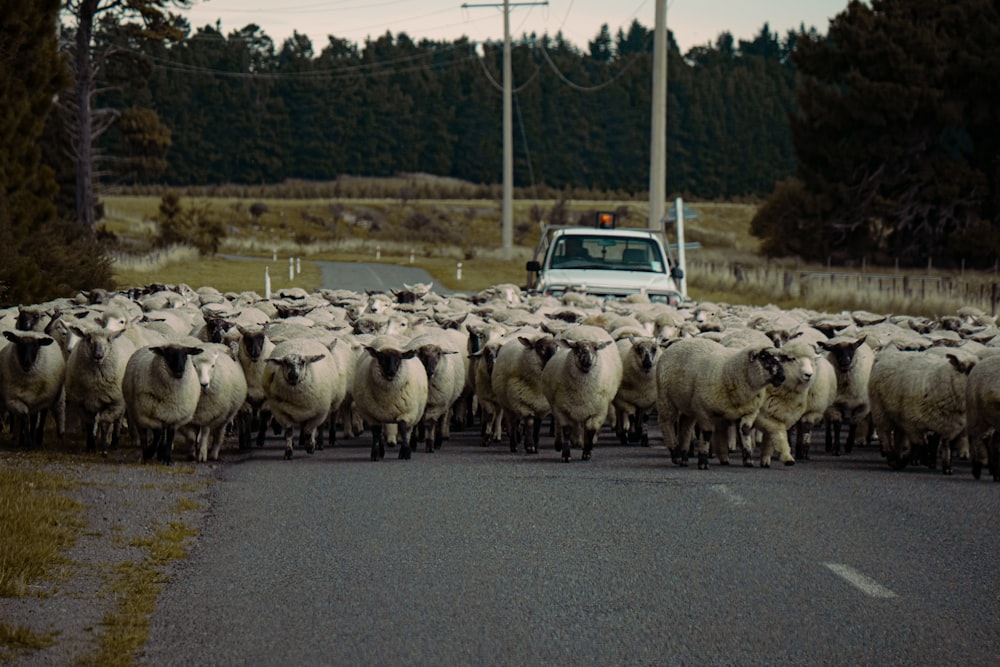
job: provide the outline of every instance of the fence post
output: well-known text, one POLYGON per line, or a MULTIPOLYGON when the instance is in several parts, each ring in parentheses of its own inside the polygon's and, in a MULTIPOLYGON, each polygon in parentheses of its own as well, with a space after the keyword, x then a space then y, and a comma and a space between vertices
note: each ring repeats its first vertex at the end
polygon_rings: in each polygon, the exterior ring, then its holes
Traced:
POLYGON ((998 283, 991 283, 991 316, 996 317, 997 315, 998 291, 998 283))

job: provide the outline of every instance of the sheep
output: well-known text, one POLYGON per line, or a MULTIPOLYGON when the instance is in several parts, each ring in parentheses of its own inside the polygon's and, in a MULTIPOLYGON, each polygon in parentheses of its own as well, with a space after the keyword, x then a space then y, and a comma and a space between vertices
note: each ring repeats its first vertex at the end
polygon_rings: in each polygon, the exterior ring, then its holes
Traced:
POLYGON ((261 448, 264 444, 266 429, 270 420, 270 412, 266 406, 266 396, 262 384, 264 372, 267 365, 267 359, 275 348, 275 344, 268 336, 263 327, 247 327, 237 325, 240 338, 236 348, 236 358, 242 369, 247 385, 247 395, 245 405, 237 418, 239 445, 242 450, 250 447, 253 436, 256 429, 256 445, 261 448))
POLYGON ((837 379, 837 394, 826 419, 826 433, 827 451, 832 451, 835 456, 839 456, 841 452, 840 431, 841 421, 847 421, 849 425, 848 433, 844 446, 844 453, 850 453, 857 439, 857 427, 868 418, 870 407, 868 387, 871 370, 874 359, 874 351, 866 345, 867 335, 856 338, 841 336, 825 341, 818 341, 819 346, 827 352, 827 359, 833 365, 837 379))
POLYGON ((796 425, 796 433, 795 456, 796 460, 809 460, 812 432, 815 427, 823 421, 834 402, 837 394, 837 377, 833 366, 823 354, 815 358, 815 367, 814 378, 807 391, 805 411, 796 425))
POLYGON ((611 335, 598 327, 578 325, 565 331, 562 337, 556 337, 560 348, 544 366, 541 381, 542 391, 549 403, 562 445, 562 461, 569 462, 571 446, 583 447, 582 460, 589 460, 599 430, 607 418, 622 379, 622 362, 611 335))
POLYGON ((625 446, 631 440, 644 446, 648 445, 648 436, 645 425, 646 417, 655 405, 656 397, 656 376, 655 369, 660 350, 658 340, 647 336, 630 336, 626 339, 618 340, 616 344, 622 362, 623 372, 619 389, 613 400, 615 411, 615 429, 620 443, 625 446))
POLYGON ((525 453, 537 453, 541 422, 552 411, 541 387, 541 374, 546 364, 555 353, 558 345, 551 335, 543 334, 519 335, 508 340, 499 348, 493 367, 491 378, 491 387, 498 404, 504 412, 508 424, 511 453, 517 451, 519 437, 523 435, 525 453), (518 428, 523 425, 523 432, 518 428))
POLYGON ((800 420, 808 407, 808 393, 814 380, 816 365, 820 357, 815 347, 806 341, 794 339, 783 344, 779 355, 784 371, 785 379, 780 385, 768 387, 765 392, 765 398, 754 422, 754 428, 761 434, 760 467, 769 468, 773 452, 777 452, 781 461, 787 466, 795 463, 788 440, 788 430, 800 420))
POLYGON ((181 342, 140 348, 128 360, 122 382, 122 388, 129 425, 138 433, 143 462, 148 462, 155 454, 160 463, 171 464, 173 443, 176 430, 189 422, 195 413, 200 395, 200 385, 193 368, 190 357, 201 353, 202 349, 181 342), (153 438, 146 442, 151 430, 153 438))
POLYGON ((122 420, 125 414, 125 402, 122 385, 127 363, 136 350, 135 344, 125 335, 125 328, 114 331, 103 328, 84 329, 75 324, 69 328, 80 341, 73 349, 67 361, 65 390, 67 405, 80 415, 86 436, 86 451, 96 451, 99 441, 102 451, 117 448, 122 420))
POLYGON ((244 405, 247 398, 247 382, 241 366, 232 356, 230 348, 224 344, 205 343, 202 352, 191 358, 201 387, 200 397, 193 418, 184 428, 184 433, 191 442, 195 461, 218 460, 227 425, 233 420, 244 405))
POLYGON ((365 354, 361 356, 356 367, 352 392, 358 414, 370 425, 372 432, 371 461, 377 461, 384 458, 384 444, 382 440, 382 425, 387 424, 396 424, 399 430, 400 446, 399 459, 411 458, 410 431, 423 414, 427 403, 428 389, 427 373, 417 357, 417 349, 406 349, 405 341, 393 336, 378 336, 369 344, 364 346, 365 354))
POLYGON ((872 366, 869 383, 871 417, 879 435, 881 452, 893 469, 903 469, 909 463, 914 445, 922 450, 928 436, 939 439, 943 474, 951 474, 951 446, 964 434, 966 426, 966 400, 968 375, 977 362, 974 357, 949 352, 944 356, 920 352, 903 352, 890 345, 880 352, 872 366))
MULTIPOLYGON (((695 424, 699 425, 704 433, 712 433, 717 442, 729 430, 730 424, 736 424, 742 443, 744 464, 748 464, 752 449, 750 438, 751 427, 763 403, 767 386, 779 386, 784 380, 784 372, 777 349, 769 346, 752 345, 741 348, 728 348, 714 341, 701 338, 686 338, 667 341, 657 364, 657 411, 664 442, 675 464, 685 466, 695 424)), ((708 469, 708 442, 699 446, 698 469, 708 469)))
POLYGON ((441 330, 436 332, 420 335, 409 342, 408 349, 417 350, 417 357, 424 366, 428 381, 428 394, 422 421, 425 433, 426 451, 432 452, 441 447, 442 441, 447 432, 447 422, 453 405, 461 395, 464 388, 466 370, 462 355, 464 341, 460 334, 457 339, 448 332, 441 330))
POLYGON ((62 351, 51 336, 35 331, 4 331, 3 336, 9 343, 0 349, 0 398, 4 407, 14 418, 20 446, 42 447, 46 419, 49 411, 53 412, 59 438, 64 437, 65 425, 64 411, 65 407, 65 361, 62 351))
POLYGON ((967 432, 971 448, 972 473, 975 479, 980 479, 984 465, 995 482, 1000 480, 1000 420, 1000 354, 982 358, 969 373, 966 386, 966 408, 967 432))
POLYGON ((269 409, 274 420, 283 428, 285 445, 284 456, 286 460, 292 459, 293 445, 293 429, 299 426, 300 440, 307 453, 312 454, 316 446, 316 429, 328 418, 335 395, 339 388, 336 365, 327 347, 319 340, 308 338, 286 340, 277 344, 267 359, 261 382, 269 409))

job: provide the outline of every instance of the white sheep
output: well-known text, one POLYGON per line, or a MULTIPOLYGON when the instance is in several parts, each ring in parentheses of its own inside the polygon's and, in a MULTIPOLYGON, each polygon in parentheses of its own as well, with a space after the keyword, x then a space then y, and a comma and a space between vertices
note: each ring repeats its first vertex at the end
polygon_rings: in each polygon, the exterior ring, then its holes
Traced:
POLYGON ((188 423, 194 415, 200 395, 200 386, 189 357, 201 353, 202 348, 180 343, 171 343, 163 346, 149 346, 138 349, 128 360, 122 382, 122 388, 129 426, 138 433, 143 462, 149 461, 155 454, 160 462, 168 464, 172 462, 173 441, 177 429, 188 423), (152 439, 148 440, 151 431, 152 439))
POLYGON ((70 328, 79 341, 70 354, 66 366, 66 383, 65 388, 67 405, 80 416, 86 435, 86 447, 88 451, 95 451, 99 442, 102 451, 117 447, 122 420, 125 415, 125 402, 122 386, 127 363, 136 350, 135 344, 125 335, 125 329, 111 330, 104 328, 82 328, 74 324, 70 328))
POLYGON ((365 354, 360 357, 355 372, 353 390, 355 407, 359 414, 370 426, 372 434, 371 460, 376 461, 384 458, 384 443, 382 439, 382 426, 386 424, 396 424, 399 430, 400 446, 399 459, 409 459, 411 455, 410 432, 424 413, 427 401, 428 385, 427 374, 414 349, 406 349, 406 341, 393 336, 378 336, 368 345, 364 345, 365 354))
POLYGON ((827 451, 832 451, 835 456, 839 456, 841 452, 840 430, 842 421, 847 421, 849 428, 844 447, 845 453, 850 453, 857 440, 858 426, 867 420, 870 412, 869 387, 869 379, 874 358, 874 350, 866 344, 867 336, 856 337, 838 336, 827 341, 818 341, 819 346, 827 352, 827 359, 833 365, 837 379, 837 395, 826 419, 827 451))
POLYGON ((224 440, 226 427, 232 422, 245 403, 247 396, 247 382, 241 366, 231 355, 230 347, 222 344, 206 343, 202 352, 191 357, 201 389, 197 407, 191 420, 184 428, 184 433, 193 445, 194 459, 199 462, 218 459, 220 450, 224 440))
POLYGON ((984 466, 995 481, 1000 481, 1000 355, 982 357, 968 375, 966 388, 966 402, 967 432, 971 448, 972 473, 975 479, 980 479, 984 466))
POLYGON ((316 446, 316 429, 328 418, 333 400, 339 384, 338 369, 327 347, 319 340, 308 338, 297 338, 278 343, 267 360, 262 380, 262 385, 272 417, 283 428, 285 445, 285 459, 291 459, 293 450, 293 432, 295 427, 299 428, 301 445, 312 455, 316 446))
POLYGON ((52 411, 56 423, 58 436, 63 438, 65 427, 65 396, 64 392, 65 374, 65 361, 62 351, 51 336, 33 331, 4 331, 3 336, 10 343, 0 349, 0 398, 5 409, 14 418, 20 446, 41 447, 47 414, 52 411))
POLYGON ((805 411, 796 425, 796 433, 795 456, 796 460, 809 460, 812 435, 814 428, 822 423, 836 398, 837 392, 837 378, 834 368, 825 355, 820 355, 815 360, 815 371, 813 380, 807 392, 805 411))
POLYGON ((557 340, 560 348, 542 369, 542 391, 549 403, 561 443, 562 461, 569 462, 571 446, 582 447, 582 460, 589 460, 599 430, 606 420, 622 379, 622 361, 609 333, 598 327, 577 325, 569 328, 557 340))
MULTIPOLYGON (((705 434, 712 432, 716 449, 724 464, 728 459, 728 447, 719 447, 720 442, 732 425, 738 430, 743 450, 744 463, 748 464, 752 450, 751 429, 765 397, 765 387, 781 385, 785 374, 776 348, 765 346, 749 346, 742 348, 728 348, 714 341, 702 338, 685 338, 666 342, 657 365, 657 411, 664 442, 675 464, 686 465, 695 425, 699 426, 705 434)), ((698 469, 708 469, 708 442, 699 445, 698 469)))
MULTIPOLYGON (((890 345, 879 353, 872 367, 869 383, 871 417, 879 436, 882 453, 893 469, 902 469, 909 463, 914 447, 923 452, 928 436, 940 440, 939 448, 943 473, 951 474, 951 449, 964 434, 966 426, 966 399, 968 375, 977 362, 974 357, 950 352, 943 356, 935 353, 901 351, 890 345)), ((934 451, 929 451, 931 465, 934 451)))
POLYGON ((805 340, 792 340, 784 343, 780 350, 779 357, 782 363, 785 379, 780 385, 767 387, 764 400, 754 422, 754 428, 761 434, 760 466, 769 469, 773 453, 777 452, 780 460, 787 466, 795 463, 788 440, 788 430, 802 418, 808 406, 808 395, 814 379, 818 361, 821 357, 814 346, 805 340))
POLYGON ((619 389, 613 401, 615 412, 615 429, 620 443, 625 446, 631 441, 648 446, 648 435, 645 424, 647 416, 655 406, 656 398, 656 374, 655 370, 660 350, 659 342, 650 336, 630 336, 617 341, 616 345, 622 362, 623 372, 619 389))
POLYGON ((460 397, 464 388, 466 371, 463 359, 464 337, 454 331, 441 330, 418 336, 410 341, 408 348, 417 350, 417 357, 424 366, 428 381, 428 391, 425 409, 421 420, 424 430, 426 452, 432 452, 441 447, 442 441, 448 433, 448 423, 453 405, 460 397))
POLYGON ((542 390, 541 375, 546 364, 556 352, 558 345, 552 335, 540 333, 532 335, 518 335, 505 342, 498 351, 491 377, 491 385, 493 394, 504 413, 508 426, 511 452, 516 452, 519 440, 523 436, 525 453, 537 453, 541 422, 551 411, 548 401, 542 390))

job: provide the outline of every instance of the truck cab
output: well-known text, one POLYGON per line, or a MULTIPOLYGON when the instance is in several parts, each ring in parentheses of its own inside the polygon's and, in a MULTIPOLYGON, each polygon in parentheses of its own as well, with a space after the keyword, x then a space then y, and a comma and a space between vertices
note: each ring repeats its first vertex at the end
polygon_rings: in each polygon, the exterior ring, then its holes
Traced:
POLYGON ((662 234, 654 230, 603 226, 599 215, 596 226, 549 226, 544 229, 532 260, 527 263, 528 288, 543 294, 559 297, 573 291, 608 298, 623 298, 631 294, 644 294, 653 302, 676 304, 683 300, 676 281, 684 278, 669 256, 662 234))

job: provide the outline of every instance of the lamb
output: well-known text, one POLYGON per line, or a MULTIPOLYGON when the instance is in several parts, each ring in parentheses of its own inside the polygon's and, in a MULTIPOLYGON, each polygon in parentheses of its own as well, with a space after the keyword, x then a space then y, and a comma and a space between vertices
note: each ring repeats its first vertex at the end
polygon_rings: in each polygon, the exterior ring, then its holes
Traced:
POLYGON ((127 363, 136 350, 135 344, 125 335, 125 328, 114 331, 104 328, 83 329, 77 325, 71 325, 70 329, 79 341, 70 354, 66 366, 66 404, 79 414, 86 434, 86 451, 96 451, 99 441, 102 451, 117 448, 122 419, 125 415, 125 400, 122 387, 127 363))
POLYGON ((417 349, 406 349, 405 341, 393 336, 380 336, 364 347, 365 353, 359 360, 356 368, 352 393, 358 413, 371 426, 372 440, 371 461, 377 461, 384 458, 384 443, 382 439, 382 424, 396 424, 399 430, 400 447, 399 459, 409 459, 411 455, 410 440, 410 431, 423 414, 427 403, 428 391, 427 373, 417 357, 417 349))
POLYGON ((769 469, 773 453, 777 452, 781 461, 786 465, 794 465, 795 459, 791 453, 787 431, 800 420, 808 407, 808 394, 814 380, 816 365, 820 357, 815 347, 806 341, 793 339, 780 347, 780 358, 786 379, 779 385, 766 388, 764 401, 753 424, 761 436, 760 466, 769 469))
POLYGON ((447 424, 453 404, 459 399, 464 388, 466 368, 462 356, 464 341, 460 334, 457 339, 450 334, 458 332, 440 330, 436 332, 420 335, 409 342, 408 349, 417 350, 417 357, 424 366, 428 381, 428 394, 422 421, 425 433, 426 451, 432 452, 441 447, 442 441, 447 432, 447 424))
POLYGON ((833 455, 839 456, 841 452, 840 427, 842 421, 848 421, 849 427, 844 447, 845 453, 850 453, 857 439, 857 427, 867 419, 870 412, 869 389, 868 385, 875 352, 866 345, 866 335, 855 338, 839 336, 828 341, 819 341, 819 346, 827 352, 827 358, 835 369, 837 380, 837 394, 826 420, 826 436, 828 452, 832 448, 833 455))
POLYGON ((644 446, 648 445, 648 436, 645 425, 646 417, 655 405, 656 399, 656 376, 655 369, 660 350, 658 340, 647 336, 630 336, 626 339, 618 340, 616 344, 622 363, 623 371, 621 383, 613 401, 616 414, 615 423, 616 433, 621 444, 626 446, 630 441, 639 443, 644 446))
POLYGON ((582 460, 589 460, 600 428, 606 420, 622 380, 622 362, 611 335, 598 327, 578 325, 568 329, 557 340, 560 348, 542 369, 542 391, 549 403, 562 444, 562 461, 569 462, 571 446, 583 447, 582 460))
MULTIPOLYGON (((714 341, 701 338, 685 338, 666 342, 657 365, 657 410, 664 441, 674 463, 682 466, 687 464, 688 451, 696 423, 706 433, 713 433, 717 441, 734 423, 738 428, 742 443, 744 462, 748 462, 752 447, 750 439, 751 427, 764 401, 766 386, 779 386, 784 380, 784 372, 777 348, 755 345, 740 348, 728 348, 714 341)), ((708 442, 699 445, 698 469, 708 469, 708 442)))
POLYGON ((977 362, 974 357, 949 352, 945 355, 916 352, 903 352, 891 345, 880 352, 872 367, 869 384, 872 420, 879 435, 882 453, 892 468, 901 470, 909 463, 914 445, 922 449, 927 436, 939 438, 942 470, 945 474, 951 474, 951 451, 953 444, 964 435, 966 426, 966 400, 968 375, 977 362))
POLYGON ((155 454, 161 463, 172 464, 173 441, 177 429, 188 423, 194 415, 200 395, 200 387, 190 357, 201 353, 202 349, 181 342, 140 348, 128 360, 122 382, 122 389, 130 428, 137 430, 142 451, 142 462, 148 462, 155 454), (151 430, 152 438, 147 440, 151 430))
POLYGON ((285 444, 284 458, 291 459, 293 450, 293 429, 297 426, 300 431, 300 439, 307 453, 312 454, 316 446, 316 429, 327 419, 337 391, 342 388, 338 380, 338 369, 327 347, 319 340, 308 338, 299 338, 278 343, 267 360, 261 382, 268 405, 274 419, 283 428, 285 444))
POLYGON ((971 448, 972 473, 975 479, 980 479, 984 465, 995 482, 1000 480, 1000 411, 1000 354, 981 358, 968 375, 966 387, 966 408, 967 432, 971 448))
POLYGON ((4 407, 14 418, 20 446, 25 447, 41 447, 46 419, 49 411, 53 411, 59 438, 63 438, 65 427, 64 411, 65 407, 65 360, 61 350, 53 338, 42 333, 31 331, 4 331, 3 335, 9 343, 0 349, 0 398, 4 407))
POLYGON ((184 428, 184 433, 193 446, 194 459, 198 462, 218 460, 227 425, 232 421, 246 402, 247 394, 247 382, 239 363, 232 357, 230 348, 222 344, 206 343, 202 352, 191 358, 201 387, 200 397, 193 418, 184 428))
POLYGON ((482 429, 483 441, 485 445, 500 441, 502 437, 503 421, 503 410, 497 399, 493 389, 492 378, 496 360, 501 348, 510 338, 504 337, 489 340, 476 351, 469 354, 470 364, 468 373, 472 376, 472 384, 476 401, 482 413, 482 429))
POLYGON ((541 375, 545 366, 557 350, 556 338, 546 334, 519 335, 508 340, 499 348, 491 377, 491 387, 498 404, 504 412, 510 431, 509 435, 511 452, 517 451, 519 437, 523 435, 525 453, 537 453, 541 422, 552 411, 541 387, 541 375), (523 432, 518 428, 523 424, 523 432))

